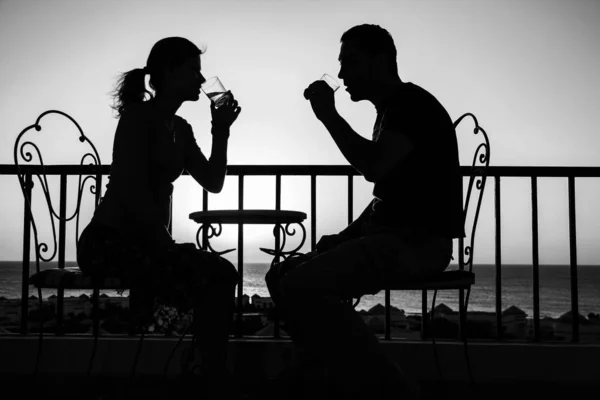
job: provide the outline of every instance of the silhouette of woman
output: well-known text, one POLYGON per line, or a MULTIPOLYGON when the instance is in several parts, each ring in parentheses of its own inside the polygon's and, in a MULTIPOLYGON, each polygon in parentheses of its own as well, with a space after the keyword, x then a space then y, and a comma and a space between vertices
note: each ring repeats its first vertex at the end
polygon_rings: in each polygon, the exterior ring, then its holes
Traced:
POLYGON ((183 313, 193 309, 192 329, 196 351, 201 356, 200 372, 211 382, 216 375, 225 374, 226 348, 232 321, 233 300, 239 275, 231 263, 218 255, 197 249, 194 243, 175 243, 168 230, 173 183, 185 170, 207 191, 217 193, 222 189, 227 169, 227 147, 230 128, 242 110, 230 92, 226 104, 216 108, 211 103, 212 125, 212 150, 208 161, 196 142, 191 126, 175 113, 184 101, 198 101, 201 84, 206 81, 201 72, 200 56, 203 52, 189 40, 179 37, 160 39, 151 50, 145 67, 121 74, 115 91, 113 108, 118 112, 119 120, 114 139, 111 172, 106 192, 91 221, 80 236, 77 258, 82 271, 93 276, 117 274, 130 282, 139 322, 154 331, 168 331, 175 328, 158 315, 166 315, 164 305, 183 313), (146 89, 145 78, 147 74, 155 96, 146 89))

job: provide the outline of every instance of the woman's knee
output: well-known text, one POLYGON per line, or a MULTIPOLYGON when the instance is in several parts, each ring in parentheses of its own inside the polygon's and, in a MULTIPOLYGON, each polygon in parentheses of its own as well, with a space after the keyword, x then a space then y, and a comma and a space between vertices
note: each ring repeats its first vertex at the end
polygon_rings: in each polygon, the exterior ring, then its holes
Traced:
POLYGON ((218 264, 217 269, 218 267, 217 273, 220 279, 218 280, 226 284, 237 285, 240 279, 240 276, 235 266, 228 260, 218 255, 218 264))
POLYGON ((288 273, 281 278, 277 284, 278 291, 281 296, 286 302, 293 301, 297 301, 302 300, 303 296, 305 296, 308 288, 304 287, 303 280, 300 276, 300 274, 294 273, 288 273))

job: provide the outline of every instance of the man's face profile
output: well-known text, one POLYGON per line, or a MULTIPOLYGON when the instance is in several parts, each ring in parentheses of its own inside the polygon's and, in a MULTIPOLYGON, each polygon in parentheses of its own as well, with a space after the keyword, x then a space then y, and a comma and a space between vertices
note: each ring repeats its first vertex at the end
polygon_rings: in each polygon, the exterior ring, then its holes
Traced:
POLYGON ((339 56, 340 70, 338 77, 342 79, 347 91, 350 95, 352 101, 358 101, 367 99, 375 88, 375 82, 373 82, 373 59, 360 48, 359 44, 352 40, 347 40, 342 42, 339 56))

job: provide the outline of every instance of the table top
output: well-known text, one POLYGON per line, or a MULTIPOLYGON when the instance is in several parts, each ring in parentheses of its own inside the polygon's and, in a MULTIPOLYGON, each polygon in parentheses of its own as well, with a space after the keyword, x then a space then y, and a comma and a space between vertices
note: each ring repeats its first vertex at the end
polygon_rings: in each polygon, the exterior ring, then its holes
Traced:
POLYGON ((276 224, 299 223, 305 220, 307 216, 304 212, 285 210, 253 209, 248 210, 213 210, 194 212, 189 215, 190 219, 198 223, 245 224, 276 224))

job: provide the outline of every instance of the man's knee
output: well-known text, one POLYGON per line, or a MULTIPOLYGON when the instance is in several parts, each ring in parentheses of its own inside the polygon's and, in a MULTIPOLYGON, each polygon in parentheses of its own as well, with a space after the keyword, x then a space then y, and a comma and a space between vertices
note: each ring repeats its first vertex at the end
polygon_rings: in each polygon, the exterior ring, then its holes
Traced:
MULTIPOLYGON (((277 287, 280 294, 287 302, 294 301, 302 301, 310 290, 310 286, 307 283, 306 274, 301 267, 290 271, 281 277, 277 287)), ((312 261, 308 261, 306 264, 310 263, 312 261)))
POLYGON ((296 258, 291 258, 287 259, 282 262, 274 264, 267 273, 265 277, 265 281, 270 292, 280 290, 280 284, 284 277, 288 275, 288 273, 294 270, 306 260, 305 258, 298 257, 296 258))

